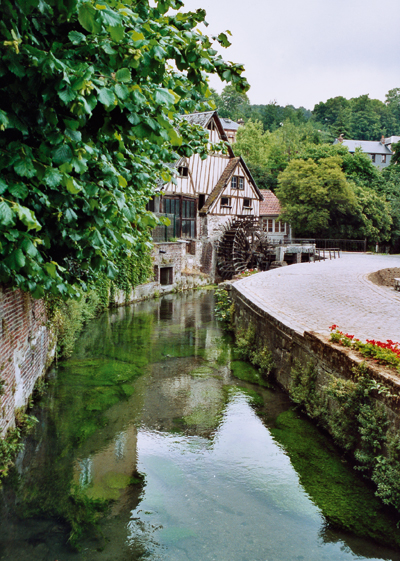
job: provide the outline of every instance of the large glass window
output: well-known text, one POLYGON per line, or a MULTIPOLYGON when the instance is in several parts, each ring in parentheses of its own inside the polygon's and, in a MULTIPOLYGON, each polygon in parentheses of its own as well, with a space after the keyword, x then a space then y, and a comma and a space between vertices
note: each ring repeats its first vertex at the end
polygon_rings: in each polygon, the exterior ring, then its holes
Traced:
POLYGON ((181 238, 196 238, 196 199, 187 199, 179 197, 175 198, 164 198, 164 213, 169 214, 174 214, 176 217, 176 237, 181 238))

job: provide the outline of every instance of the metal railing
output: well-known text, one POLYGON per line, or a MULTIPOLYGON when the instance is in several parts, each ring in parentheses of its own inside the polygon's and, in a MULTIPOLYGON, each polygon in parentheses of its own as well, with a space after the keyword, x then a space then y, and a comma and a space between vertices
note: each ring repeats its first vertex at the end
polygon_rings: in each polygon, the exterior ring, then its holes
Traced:
POLYGON ((367 248, 367 240, 336 239, 319 239, 292 238, 292 241, 288 243, 301 243, 302 245, 311 243, 315 243, 317 249, 324 249, 339 250, 343 252, 349 251, 350 252, 366 252, 367 248))

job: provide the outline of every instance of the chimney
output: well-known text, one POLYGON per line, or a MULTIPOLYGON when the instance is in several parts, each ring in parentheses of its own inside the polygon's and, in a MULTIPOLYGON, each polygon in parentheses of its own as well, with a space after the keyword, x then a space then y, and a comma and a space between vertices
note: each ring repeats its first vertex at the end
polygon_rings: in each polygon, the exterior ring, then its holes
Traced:
POLYGON ((240 126, 243 125, 244 125, 244 121, 241 117, 237 122, 240 126))
POLYGON ((383 145, 385 145, 385 137, 382 135, 380 143, 383 145))
POLYGON ((344 138, 343 137, 344 135, 342 134, 344 133, 340 134, 339 138, 337 139, 339 143, 343 143, 344 138))

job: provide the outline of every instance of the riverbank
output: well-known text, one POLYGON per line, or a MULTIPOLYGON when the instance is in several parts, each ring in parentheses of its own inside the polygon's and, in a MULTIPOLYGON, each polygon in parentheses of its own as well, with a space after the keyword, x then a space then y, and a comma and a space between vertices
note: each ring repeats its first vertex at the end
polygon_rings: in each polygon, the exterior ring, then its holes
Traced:
POLYGON ((237 339, 253 358, 268 353, 274 365, 273 374, 278 382, 311 418, 330 433, 336 443, 348 454, 357 460, 359 467, 376 486, 376 493, 385 503, 393 505, 400 512, 400 494, 398 490, 398 481, 400 477, 399 447, 400 405, 400 378, 396 371, 364 360, 357 352, 329 341, 329 326, 335 323, 343 330, 361 339, 400 340, 400 298, 394 290, 386 287, 378 287, 366 279, 367 275, 381 268, 396 267, 400 260, 399 256, 369 256, 352 254, 335 261, 300 265, 251 276, 231 284, 231 296, 234 308, 233 326, 237 339))
POLYGON ((172 559, 176 561, 229 561, 233 559, 288 561, 301 558, 310 561, 368 561, 400 561, 398 518, 375 498, 372 490, 319 429, 295 410, 287 394, 268 383, 260 387, 258 371, 240 359, 230 337, 223 334, 214 316, 214 294, 205 289, 162 297, 108 310, 85 325, 70 361, 59 361, 49 377, 49 389, 32 411, 39 419, 0 494, 0 560, 38 561, 59 559, 65 561, 125 561, 129 559, 172 559))

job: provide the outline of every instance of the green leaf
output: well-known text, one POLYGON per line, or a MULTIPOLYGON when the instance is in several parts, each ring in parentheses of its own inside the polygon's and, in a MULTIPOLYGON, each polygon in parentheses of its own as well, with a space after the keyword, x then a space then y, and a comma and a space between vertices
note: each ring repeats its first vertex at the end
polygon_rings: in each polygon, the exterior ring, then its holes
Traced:
POLYGON ((168 107, 174 104, 175 100, 175 98, 168 90, 159 88, 160 89, 156 89, 155 94, 155 102, 161 105, 165 105, 168 107))
POLYGON ((49 263, 45 263, 44 266, 45 269, 51 278, 56 278, 56 267, 55 263, 51 262, 47 262, 49 263))
POLYGON ((25 266, 26 260, 22 250, 21 249, 17 249, 16 251, 11 254, 16 266, 15 269, 18 270, 23 267, 25 266))
POLYGON ((35 214, 29 209, 19 204, 15 204, 15 209, 17 212, 18 216, 21 221, 28 229, 28 230, 32 229, 39 230, 41 229, 41 225, 37 220, 35 214))
POLYGON ((112 10, 107 6, 106 5, 106 9, 101 9, 100 14, 100 16, 102 20, 104 25, 108 25, 114 27, 115 27, 119 26, 122 22, 122 18, 120 14, 119 13, 112 10))
POLYGON ((48 187, 54 188, 60 185, 63 176, 62 175, 58 169, 50 167, 48 167, 42 180, 48 187))
POLYGON ((53 160, 55 164, 59 166, 63 164, 68 163, 72 160, 73 156, 72 150, 71 149, 68 144, 63 144, 63 145, 53 152, 53 160))
POLYGON ((174 130, 176 129, 171 129, 168 131, 168 135, 170 139, 172 146, 181 146, 182 144, 182 137, 174 130))
POLYGON ((124 67, 124 68, 119 69, 116 73, 116 80, 120 82, 130 82, 131 80, 131 73, 129 69, 124 67))
POLYGON ((63 90, 58 92, 58 95, 63 102, 67 104, 73 100, 77 97, 77 92, 72 89, 69 85, 63 90))
POLYGON ((27 186, 21 183, 17 183, 19 184, 12 184, 8 189, 9 193, 10 193, 16 198, 18 198, 25 199, 29 192, 27 186))
POLYGON ((114 27, 109 26, 108 30, 113 41, 118 42, 122 41, 122 40, 124 36, 124 28, 119 25, 114 27))
POLYGON ((123 176, 119 175, 118 178, 118 182, 120 186, 124 188, 127 187, 128 184, 126 180, 123 176))
POLYGON ((14 224, 14 215, 10 207, 5 201, 1 201, 0 204, 0 224, 4 226, 8 226, 14 224))
POLYGON ((119 84, 119 83, 115 85, 115 92, 118 98, 124 101, 125 100, 129 97, 129 90, 125 84, 119 84))
POLYGON ((17 161, 14 166, 14 169, 17 174, 24 177, 31 178, 36 174, 36 171, 31 160, 27 158, 25 158, 17 161))
POLYGON ((98 94, 98 98, 101 103, 107 106, 113 105, 115 101, 115 96, 113 92, 108 88, 102 88, 99 92, 98 94))
POLYGON ((7 190, 8 186, 6 182, 4 180, 0 179, 0 195, 2 194, 7 190))
POLYGON ((68 37, 73 44, 76 45, 77 45, 85 41, 86 41, 86 36, 83 34, 79 32, 75 31, 71 31, 68 35, 68 37))
POLYGON ((145 35, 144 37, 143 33, 139 32, 132 30, 134 31, 130 31, 130 33, 131 37, 134 42, 141 41, 145 39, 145 35))
POLYGON ((63 181, 68 191, 69 192, 74 195, 79 193, 81 190, 81 188, 71 176, 65 176, 63 181))
POLYGON ((29 238, 25 238, 22 243, 21 246, 25 253, 29 256, 33 258, 34 257, 38 254, 38 250, 37 249, 29 238))
POLYGON ((100 33, 102 27, 100 22, 95 19, 98 13, 91 3, 87 2, 80 5, 78 12, 78 20, 84 29, 89 32, 95 34, 100 33))
POLYGON ((71 222, 77 220, 78 217, 76 213, 70 208, 68 208, 65 213, 65 218, 67 222, 71 222))

